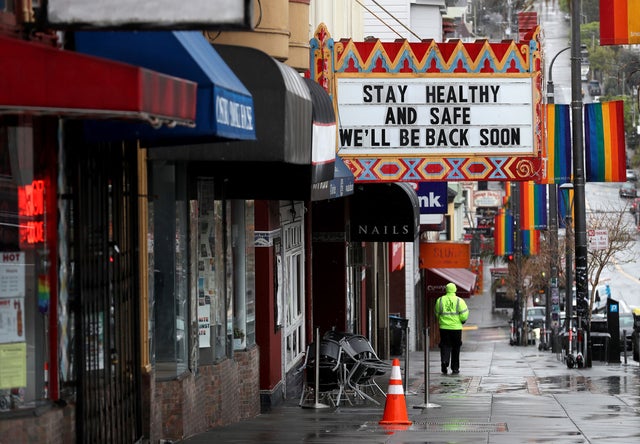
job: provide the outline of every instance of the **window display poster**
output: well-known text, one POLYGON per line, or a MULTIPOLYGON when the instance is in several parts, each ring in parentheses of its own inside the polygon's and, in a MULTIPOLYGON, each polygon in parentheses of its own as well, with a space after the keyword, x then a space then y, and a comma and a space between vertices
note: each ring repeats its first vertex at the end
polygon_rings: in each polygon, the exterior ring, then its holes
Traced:
POLYGON ((0 298, 16 298, 25 296, 25 252, 0 252, 0 298))
POLYGON ((199 346, 201 348, 211 348, 211 335, 210 322, 211 304, 203 304, 198 306, 198 324, 199 346))
POLYGON ((20 342, 25 341, 24 316, 24 298, 13 298, 9 299, 5 298, 0 298, 0 344, 20 342))
POLYGON ((27 384, 26 379, 27 368, 26 355, 26 342, 20 342, 22 343, 0 344, 0 362, 3 362, 0 366, 0 390, 5 389, 9 389, 19 387, 26 387, 27 384))

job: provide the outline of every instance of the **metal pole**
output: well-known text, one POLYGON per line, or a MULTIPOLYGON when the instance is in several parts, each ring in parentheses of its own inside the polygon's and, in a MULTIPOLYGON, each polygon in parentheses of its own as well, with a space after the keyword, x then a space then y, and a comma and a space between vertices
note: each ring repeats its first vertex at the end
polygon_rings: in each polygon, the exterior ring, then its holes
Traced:
POLYGON ((526 310, 524 308, 523 294, 523 289, 521 272, 522 262, 522 246, 520 228, 520 189, 517 183, 511 182, 511 200, 510 205, 513 213, 514 227, 514 241, 513 246, 516 271, 516 305, 518 310, 517 321, 517 330, 520 336, 519 345, 528 345, 526 325, 524 322, 526 310))
POLYGON ((405 364, 403 384, 404 388, 404 393, 407 394, 408 392, 408 374, 410 361, 409 354, 409 326, 407 325, 403 332, 405 339, 405 364))
POLYGON ((328 408, 329 406, 325 404, 319 402, 319 388, 320 384, 319 379, 319 372, 320 350, 320 346, 319 327, 316 327, 315 332, 314 345, 315 343, 315 377, 314 384, 315 382, 314 393, 314 405, 302 405, 303 408, 314 408, 318 409, 323 408, 328 408))
POLYGON ((575 361, 573 354, 574 351, 573 344, 574 337, 573 332, 573 278, 572 274, 573 270, 572 254, 571 247, 572 243, 573 213, 574 207, 573 205, 574 201, 569 191, 573 189, 573 183, 566 183, 559 186, 562 191, 567 190, 566 198, 564 198, 566 211, 565 224, 566 235, 565 236, 565 272, 566 276, 565 291, 565 310, 567 322, 568 342, 566 361, 568 368, 573 368, 575 361))
MULTIPOLYGON (((587 249, 586 214, 585 189, 584 158, 582 100, 581 89, 580 66, 581 61, 580 20, 581 0, 572 0, 571 64, 572 92, 572 133, 573 175, 575 215, 574 233, 575 237, 575 271, 577 307, 578 313, 585 320, 587 333, 589 333, 588 292, 587 249)), ((591 366, 589 361, 587 367, 591 366)))
POLYGON ((547 102, 553 105, 554 101, 554 86, 552 78, 552 71, 553 65, 557 57, 562 53, 572 48, 573 47, 569 46, 564 48, 557 53, 552 59, 549 66, 548 75, 549 79, 547 83, 547 102))
POLYGON ((438 404, 432 403, 429 402, 429 389, 430 385, 429 378, 429 351, 430 347, 429 342, 429 326, 427 325, 423 332, 425 340, 424 355, 424 368, 425 380, 424 385, 425 387, 424 404, 412 406, 415 408, 423 409, 428 408, 435 408, 442 407, 438 404))
MULTIPOLYGON (((558 257, 558 222, 557 217, 558 201, 557 195, 558 191, 556 183, 548 184, 548 199, 549 207, 548 211, 549 219, 549 226, 550 248, 551 254, 549 288, 547 294, 545 308, 546 306, 546 332, 545 343, 547 347, 552 343, 552 351, 558 353, 557 341, 555 340, 557 329, 552 327, 552 306, 557 306, 558 302, 558 257), (553 338, 548 339, 548 333, 551 329, 553 338)), ((562 53, 571 49, 571 45, 559 51, 551 60, 548 71, 547 94, 547 100, 548 104, 554 104, 554 86, 552 76, 554 63, 557 57, 562 53)))

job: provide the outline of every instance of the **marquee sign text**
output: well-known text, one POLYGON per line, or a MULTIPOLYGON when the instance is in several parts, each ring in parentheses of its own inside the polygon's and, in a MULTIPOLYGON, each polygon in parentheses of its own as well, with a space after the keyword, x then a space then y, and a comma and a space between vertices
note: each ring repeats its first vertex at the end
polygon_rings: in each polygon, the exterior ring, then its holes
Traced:
POLYGON ((445 155, 449 156, 468 155, 534 155, 534 121, 533 86, 531 77, 472 77, 461 78, 453 77, 405 78, 339 78, 337 93, 340 126, 339 131, 339 149, 341 155, 373 155, 412 156, 445 155))

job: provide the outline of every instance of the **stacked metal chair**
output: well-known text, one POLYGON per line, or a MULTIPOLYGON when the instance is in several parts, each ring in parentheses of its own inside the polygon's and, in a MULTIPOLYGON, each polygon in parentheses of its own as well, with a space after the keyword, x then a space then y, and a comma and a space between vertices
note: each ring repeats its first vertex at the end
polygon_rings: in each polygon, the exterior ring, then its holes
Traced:
POLYGON ((387 395, 376 382, 375 378, 386 373, 391 370, 391 365, 378 357, 368 339, 361 335, 346 335, 339 340, 341 348, 346 356, 343 360, 345 362, 346 372, 345 380, 346 386, 363 399, 367 399, 377 404, 380 404, 372 397, 378 394, 385 396, 387 395), (366 392, 369 390, 371 395, 366 392))
MULTIPOLYGON (((334 406, 338 406, 345 391, 345 376, 344 365, 342 361, 343 350, 339 342, 332 339, 323 338, 320 342, 320 352, 318 361, 319 371, 318 390, 319 400, 326 402, 327 400, 334 406)), ((315 377, 316 361, 316 344, 312 342, 307 348, 304 364, 301 368, 305 373, 303 388, 299 404, 301 406, 315 397, 316 383, 315 377)))

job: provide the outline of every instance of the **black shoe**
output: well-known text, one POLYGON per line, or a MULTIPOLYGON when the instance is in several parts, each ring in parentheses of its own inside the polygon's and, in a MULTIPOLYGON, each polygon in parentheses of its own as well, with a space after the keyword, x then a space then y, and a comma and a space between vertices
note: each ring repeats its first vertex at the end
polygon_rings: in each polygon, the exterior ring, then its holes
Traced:
POLYGON ((441 369, 442 374, 446 375, 447 373, 447 366, 443 365, 442 364, 441 369))
POLYGON ((459 374, 459 370, 452 370, 452 374, 459 374))

